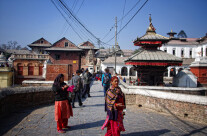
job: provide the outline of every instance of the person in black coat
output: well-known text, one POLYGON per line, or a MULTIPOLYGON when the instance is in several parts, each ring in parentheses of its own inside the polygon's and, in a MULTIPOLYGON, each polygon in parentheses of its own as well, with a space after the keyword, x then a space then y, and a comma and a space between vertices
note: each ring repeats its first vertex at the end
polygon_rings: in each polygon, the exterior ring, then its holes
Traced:
POLYGON ((58 132, 62 133, 66 133, 65 132, 63 129, 67 129, 69 128, 68 123, 68 118, 70 118, 70 116, 73 116, 72 107, 70 103, 69 104, 68 95, 67 89, 68 87, 64 81, 64 76, 63 74, 59 74, 55 79, 53 84, 52 89, 54 91, 55 95, 55 121, 57 121, 57 128, 58 132))

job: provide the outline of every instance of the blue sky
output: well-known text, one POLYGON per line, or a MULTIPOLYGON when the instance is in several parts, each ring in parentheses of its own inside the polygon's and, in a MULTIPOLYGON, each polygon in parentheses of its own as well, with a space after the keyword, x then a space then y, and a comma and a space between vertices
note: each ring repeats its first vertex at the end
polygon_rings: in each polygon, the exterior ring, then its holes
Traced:
MULTIPOLYGON (((16 41, 24 47, 42 37, 43 37, 50 42, 53 43, 62 38, 65 37, 77 45, 88 40, 93 42, 98 47, 96 39, 91 36, 79 25, 74 21, 67 17, 77 33, 82 36, 80 38, 67 23, 55 7, 51 0, 0 0, 0 44, 6 43, 9 41, 16 41)), ((145 6, 141 10, 127 26, 122 30, 118 36, 118 43, 122 49, 134 49, 138 48, 133 45, 133 40, 145 34, 147 28, 149 24, 149 14, 152 14, 152 21, 157 33, 166 36, 171 29, 179 34, 179 30, 184 30, 189 38, 199 38, 204 36, 207 32, 207 19, 206 15, 207 11, 206 4, 207 6, 207 0, 149 0, 145 6)), ((115 32, 114 28, 110 31, 115 22, 115 16, 119 21, 123 16, 123 12, 127 13, 139 0, 65 0, 64 1, 73 12, 74 14, 84 25, 90 31, 98 38, 105 43, 114 36, 115 32), (110 34, 103 38, 108 32, 110 34)), ((122 20, 118 22, 118 32, 122 26, 123 27, 141 6, 146 0, 141 0, 138 5, 122 20)), ((109 42, 110 46, 116 43, 114 39, 109 42)), ((103 45, 105 48, 109 47, 109 45, 103 45)))

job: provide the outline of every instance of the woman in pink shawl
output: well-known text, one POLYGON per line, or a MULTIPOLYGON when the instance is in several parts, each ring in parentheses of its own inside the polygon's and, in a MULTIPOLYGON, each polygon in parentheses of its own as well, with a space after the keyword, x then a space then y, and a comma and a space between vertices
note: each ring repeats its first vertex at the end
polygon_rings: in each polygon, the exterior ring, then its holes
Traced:
POLYGON ((115 76, 111 78, 111 87, 107 90, 105 99, 106 103, 106 108, 105 108, 107 112, 107 116, 105 122, 102 127, 103 130, 106 126, 107 128, 107 133, 104 135, 107 136, 120 136, 120 132, 125 130, 123 123, 123 116, 124 114, 123 109, 126 108, 125 103, 125 98, 124 94, 121 90, 121 89, 118 85, 119 81, 117 77, 115 76))

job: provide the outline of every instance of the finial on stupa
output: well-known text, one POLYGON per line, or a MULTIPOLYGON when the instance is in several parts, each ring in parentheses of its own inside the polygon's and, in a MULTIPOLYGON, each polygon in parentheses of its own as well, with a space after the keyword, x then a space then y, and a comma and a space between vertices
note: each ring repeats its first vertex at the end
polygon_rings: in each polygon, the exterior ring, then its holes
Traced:
POLYGON ((148 15, 150 15, 149 18, 150 23, 148 28, 146 32, 148 34, 156 34, 155 30, 156 30, 153 25, 152 22, 151 14, 148 15))
POLYGON ((151 18, 151 14, 148 15, 150 15, 149 18, 150 24, 152 20, 151 18))

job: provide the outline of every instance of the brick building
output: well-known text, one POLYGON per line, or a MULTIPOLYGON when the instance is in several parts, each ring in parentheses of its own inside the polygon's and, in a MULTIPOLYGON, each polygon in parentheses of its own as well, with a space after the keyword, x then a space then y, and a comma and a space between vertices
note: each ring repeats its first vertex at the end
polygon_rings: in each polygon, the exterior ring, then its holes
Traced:
POLYGON ((12 65, 13 67, 15 72, 14 74, 15 84, 21 84, 23 80, 44 80, 43 76, 42 78, 42 73, 43 65, 45 60, 49 59, 49 58, 48 54, 38 54, 32 51, 26 50, 6 50, 6 52, 11 54, 9 60, 14 60, 12 61, 12 65))
MULTIPOLYGON (((77 72, 75 71, 81 68, 81 57, 83 50, 78 48, 76 45, 64 37, 63 38, 54 43, 51 47, 45 49, 49 54, 49 58, 54 66, 55 64, 56 69, 59 69, 62 66, 60 65, 66 64, 64 65, 69 65, 70 69, 67 73, 63 74, 68 77, 69 77, 68 80, 72 77, 66 75, 73 75, 71 74, 77 72), (58 68, 57 63, 59 66, 59 68, 58 68)), ((51 69, 49 69, 53 67, 50 66, 50 68, 47 68, 46 80, 50 80, 55 78, 55 75, 48 77, 48 73, 50 73, 54 70, 51 69)))
POLYGON ((31 44, 27 45, 32 49, 32 51, 38 54, 46 54, 48 53, 44 50, 47 48, 52 46, 52 44, 43 38, 41 38, 31 44))
POLYGON ((59 73, 63 73, 65 76, 65 80, 69 80, 76 71, 77 70, 81 68, 88 68, 90 64, 94 65, 96 64, 95 53, 98 49, 91 43, 87 41, 79 45, 78 47, 73 43, 66 38, 64 37, 53 44, 52 44, 43 38, 41 38, 28 45, 31 49, 32 50, 7 50, 7 53, 10 53, 11 55, 10 59, 13 66, 15 70, 15 83, 17 84, 21 84, 23 80, 44 80, 49 81, 54 80, 54 79, 59 73), (51 64, 47 64, 47 66, 46 67, 46 62, 51 62, 51 64))
POLYGON ((95 69, 96 72, 97 71, 100 69, 98 68, 100 67, 96 66, 97 62, 97 59, 95 57, 95 52, 99 50, 99 49, 94 46, 91 42, 87 41, 85 42, 84 42, 78 45, 78 48, 82 49, 84 51, 82 56, 81 57, 81 68, 85 68, 83 69, 89 68, 89 71, 93 73, 95 69))

